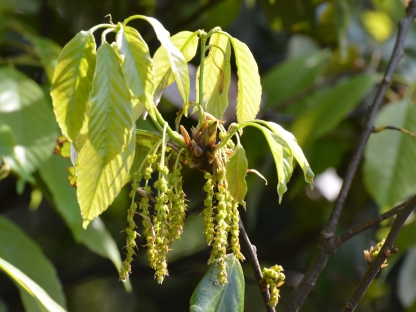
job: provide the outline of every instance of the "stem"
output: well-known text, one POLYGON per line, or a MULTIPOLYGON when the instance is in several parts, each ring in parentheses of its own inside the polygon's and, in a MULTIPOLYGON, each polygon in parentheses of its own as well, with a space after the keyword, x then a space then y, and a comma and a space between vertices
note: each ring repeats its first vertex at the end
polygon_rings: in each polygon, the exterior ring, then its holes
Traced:
POLYGON ((92 33, 101 28, 116 28, 117 26, 118 25, 103 23, 105 24, 100 24, 93 27, 88 31, 92 33))
POLYGON ((260 283, 263 277, 261 267, 260 267, 256 252, 256 246, 252 245, 246 232, 243 224, 240 217, 239 224, 240 238, 243 246, 248 255, 247 254, 247 258, 250 263, 263 298, 267 312, 275 312, 274 308, 268 305, 270 299, 270 295, 267 289, 263 288, 260 283))
POLYGON ((416 207, 416 194, 412 199, 407 202, 403 209, 398 212, 397 216, 381 250, 376 258, 368 269, 365 273, 356 289, 351 297, 343 308, 342 312, 347 312, 354 311, 369 286, 379 271, 381 266, 387 258, 386 253, 392 246, 404 224, 407 219, 412 212, 416 207))
POLYGON ((375 128, 371 131, 374 133, 378 133, 388 129, 391 130, 395 130, 399 131, 416 139, 416 134, 408 130, 401 128, 393 126, 392 126, 386 125, 388 126, 383 126, 375 128))
POLYGON ((200 54, 200 58, 199 79, 199 97, 198 101, 199 111, 199 120, 198 127, 202 126, 202 125, 204 121, 203 106, 204 102, 203 83, 204 69, 205 52, 205 47, 207 38, 206 34, 201 32, 200 37, 200 45, 201 43, 200 49, 201 49, 200 54))
POLYGON ((403 54, 403 48, 406 35, 412 23, 416 16, 416 0, 411 0, 406 11, 406 16, 399 22, 397 39, 383 79, 379 86, 372 104, 368 109, 364 125, 364 129, 355 153, 348 167, 340 193, 338 197, 327 225, 321 233, 321 239, 318 248, 318 254, 299 285, 295 290, 286 307, 285 311, 298 311, 314 286, 318 278, 325 267, 329 257, 336 250, 333 244, 334 238, 334 233, 338 224, 340 215, 344 207, 345 201, 350 189, 351 184, 356 172, 368 140, 373 129, 373 123, 386 90, 389 86, 393 72, 397 65, 403 54))

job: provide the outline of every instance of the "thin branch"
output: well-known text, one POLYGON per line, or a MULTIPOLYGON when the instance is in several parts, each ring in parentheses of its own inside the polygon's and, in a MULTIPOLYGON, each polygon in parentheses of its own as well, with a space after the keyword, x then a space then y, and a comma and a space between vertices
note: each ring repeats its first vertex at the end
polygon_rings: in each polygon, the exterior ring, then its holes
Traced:
POLYGON ((365 222, 361 223, 342 234, 337 236, 334 240, 333 243, 334 248, 337 248, 345 242, 356 235, 385 220, 397 214, 406 206, 407 202, 405 202, 393 208, 387 212, 376 217, 365 222))
POLYGON ((393 126, 390 126, 386 125, 388 126, 383 126, 375 128, 374 128, 372 132, 374 133, 378 133, 388 129, 391 130, 395 130, 399 131, 416 139, 416 134, 408 130, 401 128, 393 126))
POLYGON ((286 307, 286 312, 298 311, 314 286, 317 279, 325 267, 329 257, 336 249, 333 245, 335 231, 354 177, 362 157, 365 147, 373 129, 373 123, 383 98, 385 92, 391 82, 392 76, 395 69, 404 52, 403 48, 407 32, 416 16, 416 0, 411 0, 406 10, 406 16, 399 22, 396 42, 384 76, 380 84, 373 102, 368 109, 364 125, 364 129, 355 153, 349 164, 347 172, 344 178, 342 187, 327 225, 321 233, 321 239, 318 248, 318 253, 315 259, 309 268, 301 282, 295 290, 286 307))
POLYGON ((387 253, 393 245, 397 237, 405 222, 409 216, 416 207, 416 194, 399 212, 381 250, 376 258, 370 266, 365 273, 356 289, 351 297, 343 308, 342 312, 347 312, 354 311, 367 289, 379 271, 381 266, 387 258, 387 253))
POLYGON ((250 263, 254 273, 256 281, 258 282, 258 285, 261 292, 266 309, 269 312, 275 312, 274 308, 268 305, 270 299, 270 295, 267 289, 261 286, 260 282, 263 277, 261 267, 260 267, 256 252, 256 246, 252 245, 246 232, 243 224, 240 218, 239 222, 240 240, 247 254, 247 258, 250 263))

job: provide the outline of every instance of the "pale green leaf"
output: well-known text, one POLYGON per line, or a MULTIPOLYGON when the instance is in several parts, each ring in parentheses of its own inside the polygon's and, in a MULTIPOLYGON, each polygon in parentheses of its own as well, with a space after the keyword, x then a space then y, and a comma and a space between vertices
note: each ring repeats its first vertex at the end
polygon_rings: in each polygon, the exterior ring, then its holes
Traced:
POLYGON ((57 66, 56 66, 52 83, 51 90, 55 115, 62 132, 72 143, 76 144, 76 139, 83 125, 86 108, 92 87, 92 81, 94 76, 95 62, 95 42, 94 37, 91 32, 81 31, 68 43, 64 47, 59 57, 57 66))
MULTIPOLYGON (((155 53, 153 59, 155 67, 155 90, 154 95, 155 103, 158 103, 164 89, 175 81, 176 78, 175 73, 172 68, 171 61, 169 57, 169 52, 162 45, 155 53)), ((181 52, 185 60, 186 70, 186 74, 188 75, 188 71, 186 63, 190 61, 195 56, 198 45, 198 32, 181 31, 170 38, 171 43, 181 52)), ((187 96, 185 101, 185 105, 188 101, 189 93, 189 75, 188 77, 187 86, 187 96)), ((182 97, 184 96, 181 91, 182 97)))
POLYGON ((190 302, 190 312, 222 312, 227 311, 240 312, 244 311, 244 291, 245 285, 244 276, 240 262, 233 254, 228 254, 225 261, 228 275, 227 284, 221 286, 218 279, 218 266, 216 262, 211 265, 193 293, 190 302))
POLYGON ((220 32, 228 35, 232 44, 236 61, 238 78, 238 82, 237 113, 237 120, 239 123, 251 120, 254 120, 260 108, 262 90, 260 80, 257 64, 251 52, 246 44, 234 38, 223 32, 220 32))
MULTIPOLYGON (((35 82, 23 74, 11 68, 3 67, 0 71, 0 124, 4 124, 8 125, 15 143, 13 148, 14 154, 15 164, 14 168, 21 167, 20 172, 33 173, 48 157, 52 156, 56 139, 58 135, 55 119, 43 92, 35 82)), ((26 174, 24 177, 29 178, 26 174)))
POLYGON ((376 81, 374 75, 362 74, 345 80, 334 86, 324 88, 305 99, 307 108, 302 112, 293 125, 292 132, 296 138, 299 145, 303 147, 307 144, 312 144, 313 141, 334 129, 342 120, 363 98, 374 85, 376 81))
POLYGON ((104 164, 109 162, 118 155, 119 155, 130 140, 134 123, 132 115, 132 105, 130 99, 130 92, 123 77, 118 58, 116 53, 108 43, 103 43, 97 51, 97 62, 95 75, 91 97, 91 109, 88 118, 88 139, 98 155, 104 160, 104 164))
MULTIPOLYGON (((415 193, 416 185, 416 140, 409 136, 398 131, 390 130, 385 130, 380 133, 372 134, 367 145, 365 150, 364 175, 364 180, 368 190, 379 206, 383 210, 405 200, 415 193)), ((388 125, 398 127, 416 133, 416 105, 405 98, 403 101, 385 106, 379 113, 375 121, 375 127, 385 126, 388 125)))
POLYGON ((86 228, 90 222, 108 208, 120 191, 125 182, 133 161, 135 148, 135 138, 132 138, 123 151, 107 163, 104 160, 96 151, 89 140, 87 141, 78 156, 79 163, 77 183, 77 196, 84 222, 82 227, 86 228))
POLYGON ((259 120, 255 122, 265 125, 287 145, 301 167, 304 173, 305 180, 310 183, 312 188, 314 184, 313 182, 314 174, 310 167, 308 162, 302 150, 298 144, 296 139, 293 134, 287 131, 283 127, 273 122, 268 122, 259 120))
POLYGON ((66 307, 65 299, 62 287, 52 264, 43 254, 39 246, 18 227, 4 217, 0 216, 0 268, 4 270, 17 284, 21 293, 27 292, 34 298, 31 304, 29 299, 24 301, 26 311, 35 311, 37 306, 44 311, 64 311, 66 307))
POLYGON ((248 167, 248 162, 246 156, 245 150, 241 144, 237 144, 233 150, 233 154, 229 161, 226 165, 226 178, 228 185, 228 189, 231 195, 235 201, 239 203, 244 207, 246 206, 244 200, 245 196, 247 192, 247 185, 245 179, 248 167))
MULTIPOLYGON (((53 156, 39 170, 40 175, 52 197, 50 199, 70 230, 74 238, 77 242, 82 243, 92 251, 103 257, 110 259, 118 272, 121 265, 121 258, 118 247, 102 221, 99 217, 93 220, 90 226, 85 231, 82 227, 82 218, 80 212, 80 207, 77 201, 76 188, 70 186, 67 179, 68 173, 66 168, 72 164, 69 160, 58 156, 53 156)), ((131 287, 130 283, 123 283, 129 291, 131 287)))
POLYGON ((131 172, 137 172, 140 168, 140 172, 145 169, 146 165, 146 158, 149 153, 152 149, 156 143, 162 140, 162 136, 158 133, 154 133, 140 129, 136 129, 136 143, 134 160, 131 168, 131 172))
POLYGON ((320 50, 320 51, 305 55, 294 59, 288 60, 278 65, 267 72, 262 78, 263 93, 265 97, 265 107, 271 107, 277 105, 290 98, 302 91, 313 85, 322 74, 326 67, 331 53, 327 50, 320 50))
POLYGON ((150 101, 153 95, 155 75, 153 66, 153 62, 150 56, 148 47, 146 43, 140 35, 135 29, 128 26, 124 28, 122 26, 116 36, 118 51, 122 59, 122 71, 126 82, 133 94, 133 121, 137 120, 142 113, 145 107, 153 105, 153 101, 150 101))
MULTIPOLYGON (((231 47, 230 42, 227 36, 216 33, 214 33, 210 38, 209 44, 212 45, 209 54, 204 61, 203 90, 204 95, 205 111, 209 113, 221 121, 221 119, 228 105, 228 92, 230 83, 231 75, 230 56, 231 58, 231 47)), ((199 84, 197 80, 196 84, 197 96, 197 100, 199 97, 199 84)), ((197 79, 199 81, 199 70, 198 68, 197 79)))

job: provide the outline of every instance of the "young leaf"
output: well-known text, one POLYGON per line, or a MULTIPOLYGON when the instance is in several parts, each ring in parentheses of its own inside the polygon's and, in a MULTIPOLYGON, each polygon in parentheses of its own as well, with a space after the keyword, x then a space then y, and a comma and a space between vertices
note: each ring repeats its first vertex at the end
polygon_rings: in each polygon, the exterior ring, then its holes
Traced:
POLYGON ((6 272, 17 284, 22 297, 28 293, 28 299, 24 301, 26 311, 33 311, 37 307, 47 309, 47 311, 65 311, 66 305, 63 291, 55 269, 51 263, 44 255, 40 247, 17 226, 5 218, 0 215, 0 268, 6 272))
MULTIPOLYGON (((228 105, 228 91, 230 83, 231 75, 230 56, 231 58, 231 47, 230 42, 227 36, 216 33, 214 33, 210 38, 209 44, 212 45, 209 55, 204 59, 204 73, 203 80, 204 90, 203 88, 205 107, 205 111, 211 114, 220 121, 228 105)), ((199 97, 199 84, 197 80, 196 87, 197 93, 197 100, 199 97)), ((198 68, 197 79, 199 81, 199 70, 198 68)))
MULTIPOLYGON (((368 190, 382 210, 405 200, 415 192, 416 184, 416 164, 414 160, 416 159, 416 140, 409 136, 398 131, 387 130, 371 136, 365 150, 364 175, 364 181, 368 190)), ((416 105, 408 99, 403 99, 401 102, 389 104, 380 111, 375 121, 375 127, 390 125, 405 129, 410 131, 416 134, 416 105)))
MULTIPOLYGON (((0 124, 9 125, 8 130, 2 129, 5 131, 9 131, 9 135, 3 134, 10 137, 5 140, 14 140, 15 144, 13 148, 16 161, 14 162, 16 171, 21 166, 20 172, 33 173, 48 157, 52 156, 56 139, 59 135, 57 129, 55 119, 45 96, 39 85, 20 72, 8 67, 4 67, 0 69, 0 124)), ((9 159, 12 161, 13 157, 11 155, 9 159)))
POLYGON ((124 29, 121 25, 116 37, 118 52, 122 59, 122 70, 126 82, 133 94, 133 121, 137 120, 146 106, 153 105, 153 101, 149 101, 153 95, 154 85, 154 74, 153 62, 150 56, 148 47, 146 43, 140 35, 135 29, 127 26, 124 29))
POLYGON ((247 192, 247 185, 245 179, 248 167, 248 164, 245 151, 241 144, 237 144, 233 150, 233 154, 229 161, 226 165, 226 179, 228 184, 228 188, 234 200, 239 203, 245 208, 247 204, 243 201, 247 192))
POLYGON ((141 164, 145 162, 148 154, 156 143, 162 139, 162 136, 158 133, 154 133, 140 129, 136 129, 136 140, 135 155, 133 163, 131 168, 131 172, 135 172, 139 170, 142 165, 141 171, 144 170, 146 166, 141 164))
POLYGON ((238 79, 237 115, 237 120, 239 123, 255 119, 260 107, 261 97, 261 89, 260 78, 257 65, 255 60, 247 45, 237 39, 230 36, 224 32, 220 32, 229 36, 229 37, 232 44, 236 60, 238 79))
MULTIPOLYGON (((154 100, 156 104, 159 102, 164 89, 175 81, 175 76, 172 71, 170 61, 168 57, 168 52, 161 46, 155 53, 153 58, 155 66, 155 85, 154 100)), ((193 33, 188 31, 183 31, 173 35, 170 39, 173 45, 178 49, 179 49, 185 59, 186 62, 189 62, 195 55, 197 50, 198 44, 198 32, 193 33)))
POLYGON ((228 279, 226 285, 220 285, 218 278, 218 272, 217 263, 213 263, 209 268, 207 272, 194 291, 190 301, 190 312, 204 312, 237 311, 241 312, 244 311, 244 291, 245 285, 244 276, 240 262, 234 255, 229 254, 225 260, 227 269, 228 279))
POLYGON ((64 47, 59 57, 57 65, 55 69, 51 89, 51 94, 53 101, 55 115, 62 132, 72 143, 76 143, 76 139, 83 125, 86 107, 92 87, 92 81, 94 76, 95 62, 95 42, 94 37, 91 32, 81 31, 64 47))
POLYGON ((97 152, 88 140, 78 155, 79 164, 77 184, 77 196, 84 222, 82 227, 86 228, 90 222, 108 208, 120 191, 126 180, 127 175, 131 167, 133 161, 136 139, 132 138, 124 150, 107 163, 104 160, 97 152))
POLYGON ((104 160, 104 165, 120 154, 129 141, 132 135, 133 124, 132 111, 132 105, 130 99, 130 93, 123 77, 118 58, 116 53, 108 43, 103 43, 97 51, 97 63, 91 98, 91 110, 88 117, 88 139, 98 155, 104 160))
MULTIPOLYGON (((179 90, 181 94, 184 101, 184 108, 188 108, 188 101, 190 89, 190 84, 187 63, 183 55, 175 45, 171 41, 169 32, 167 31, 159 21, 153 18, 149 17, 142 16, 142 18, 146 20, 151 24, 155 31, 156 35, 167 55, 170 65, 170 69, 174 76, 179 90)), ((158 81, 156 81, 156 88, 155 97, 157 100, 158 81)), ((156 68, 157 79, 160 76, 156 68)), ((159 101, 155 101, 156 103, 159 101)))

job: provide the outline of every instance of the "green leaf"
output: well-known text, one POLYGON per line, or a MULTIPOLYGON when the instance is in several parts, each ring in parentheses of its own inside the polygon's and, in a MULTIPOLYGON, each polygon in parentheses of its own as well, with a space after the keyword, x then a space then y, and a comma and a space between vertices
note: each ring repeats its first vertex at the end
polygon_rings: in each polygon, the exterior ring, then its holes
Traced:
MULTIPOLYGON (((187 62, 184 56, 171 40, 169 32, 167 31, 159 21, 151 17, 141 16, 141 17, 149 22, 154 29, 157 37, 161 44, 161 46, 165 51, 165 56, 161 59, 166 62, 166 55, 170 66, 170 70, 176 81, 180 93, 184 101, 184 109, 185 115, 187 114, 188 100, 189 99, 190 85, 187 62)), ((160 92, 163 90, 159 90, 160 78, 164 78, 167 71, 161 70, 158 65, 158 59, 154 58, 156 77, 155 101, 157 104, 160 98, 160 92)), ((194 45, 190 47, 187 47, 187 52, 192 54, 192 49, 190 48, 195 46, 195 53, 197 44, 195 44, 196 36, 197 32, 193 33, 187 33, 189 35, 186 39, 184 46, 186 46, 189 42, 194 45)), ((179 37, 184 37, 185 33, 183 31, 179 37)))
POLYGON ((94 76, 95 62, 95 42, 94 37, 91 32, 81 31, 68 43, 64 47, 59 57, 57 67, 56 65, 51 88, 51 94, 53 101, 54 111, 59 125, 63 134, 76 146, 76 139, 82 127, 84 121, 86 109, 92 87, 92 81, 94 76))
POLYGON ((237 114, 237 120, 239 123, 255 119, 260 107, 261 97, 261 87, 260 78, 256 61, 255 60, 247 45, 237 39, 232 37, 224 32, 220 32, 228 36, 232 44, 235 56, 237 68, 238 80, 237 114))
POLYGON ((134 123, 132 115, 132 105, 130 99, 130 92, 124 80, 117 55, 111 46, 107 43, 103 43, 97 51, 97 63, 91 98, 91 110, 89 114, 88 129, 87 135, 90 142, 98 155, 104 160, 104 165, 120 154, 131 138, 134 123))
POLYGON ((333 130, 342 120, 362 99, 374 85, 376 80, 374 75, 370 75, 362 74, 345 80, 334 86, 324 88, 307 98, 304 104, 307 108, 302 112, 293 125, 292 132, 297 139, 300 146, 304 146, 310 144, 318 138, 333 130))
MULTIPOLYGON (((416 186, 416 164, 414 161, 416 158, 416 140, 413 138, 398 131, 390 130, 386 130, 380 133, 372 134, 367 145, 365 150, 364 175, 364 180, 368 190, 379 206, 383 210, 405 200, 415 192, 416 186)), ((380 111, 375 121, 375 127, 390 125, 405 129, 410 131, 416 134, 416 105, 407 99, 400 102, 387 105, 380 111)))
POLYGON ((400 300, 404 307, 408 307, 412 305, 416 300, 416 246, 410 249, 406 255, 404 262, 401 267, 398 279, 398 291, 397 293, 400 300))
POLYGON ((265 96, 265 107, 272 107, 279 104, 295 95, 313 85, 322 74, 326 67, 331 53, 327 50, 322 50, 317 52, 286 61, 273 68, 265 74, 262 78, 263 93, 265 96))
MULTIPOLYGON (((70 161, 61 157, 55 156, 49 159, 39 170, 40 175, 48 190, 52 197, 50 199, 70 230, 76 242, 86 245, 92 251, 103 257, 110 259, 118 272, 122 261, 117 245, 100 218, 96 218, 85 231, 82 227, 82 219, 79 206, 76 195, 76 188, 72 187, 68 182, 66 168, 71 165, 70 161)), ((130 283, 123 283, 129 291, 131 287, 130 283)))
POLYGON ((131 139, 129 143, 120 154, 117 155, 107 163, 104 160, 96 151, 89 140, 85 144, 78 156, 79 163, 77 183, 77 196, 84 222, 82 227, 86 228, 91 221, 108 208, 120 191, 125 182, 133 161, 136 139, 131 139))
POLYGON ((154 104, 152 99, 154 87, 154 73, 153 62, 150 56, 148 47, 146 43, 137 31, 133 28, 126 26, 125 28, 121 27, 116 36, 117 45, 119 54, 123 60, 122 71, 126 82, 133 95, 133 121, 137 120, 143 112, 144 108, 154 104))
MULTIPOLYGON (((23 74, 11 68, 4 67, 0 69, 0 124, 4 124, 9 126, 9 130, 2 129, 5 131, 10 131, 9 135, 2 133, 9 137, 5 138, 9 144, 14 140, 15 145, 13 147, 15 158, 9 155, 9 160, 15 159, 13 167, 18 172, 32 173, 49 157, 52 155, 58 134, 55 119, 43 92, 35 82, 23 74)), ((31 181, 27 173, 21 176, 31 181)))
POLYGON ((146 167, 141 165, 145 162, 147 156, 152 149, 156 143, 162 140, 162 136, 158 133, 154 133, 140 129, 136 129, 136 141, 135 154, 133 163, 131 167, 131 172, 137 172, 139 169, 144 170, 146 167))
MULTIPOLYGON (((209 45, 215 45, 211 47, 209 55, 204 59, 204 74, 203 78, 205 110, 216 118, 221 120, 224 113, 228 105, 228 93, 231 76, 231 68, 230 64, 231 50, 230 42, 227 36, 215 33, 210 38, 209 45)), ((199 99, 199 84, 197 80, 196 86, 197 88, 196 98, 199 99)), ((197 79, 199 81, 199 70, 198 68, 197 79)))
POLYGON ((256 122, 267 126, 274 134, 278 136, 280 140, 283 140, 288 147, 295 158, 301 167, 303 171, 306 182, 310 183, 313 189, 314 184, 313 180, 314 174, 302 150, 298 144, 296 139, 293 134, 289 132, 284 129, 279 125, 273 122, 269 122, 260 120, 254 122, 256 122))
POLYGON ((6 272, 16 283, 19 287, 21 295, 27 291, 33 297, 32 302, 29 299, 24 301, 26 311, 37 311, 36 306, 42 311, 65 311, 66 305, 63 290, 54 268, 50 262, 43 254, 39 246, 18 227, 4 217, 0 216, 0 268, 6 272))
POLYGON ((228 184, 228 188, 234 200, 239 203, 246 209, 246 205, 244 199, 247 192, 247 185, 245 179, 248 167, 248 164, 245 151, 241 144, 237 144, 233 150, 233 154, 229 161, 226 165, 226 179, 228 184))
POLYGON ((244 311, 244 290, 245 286, 244 277, 240 262, 230 253, 225 260, 227 269, 228 279, 228 283, 225 285, 220 285, 218 278, 218 272, 217 263, 212 264, 200 282, 192 295, 190 302, 190 312, 214 312, 237 311, 244 311))

